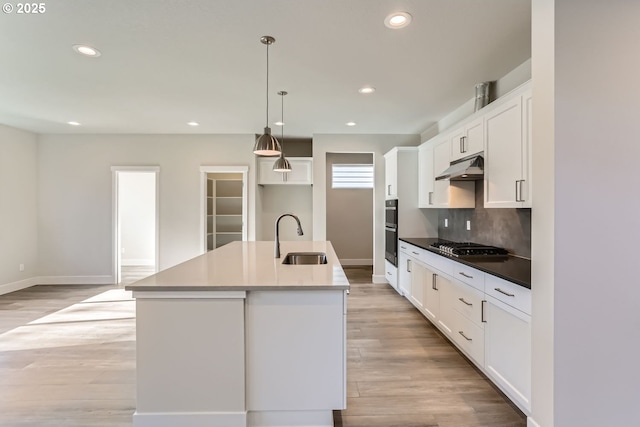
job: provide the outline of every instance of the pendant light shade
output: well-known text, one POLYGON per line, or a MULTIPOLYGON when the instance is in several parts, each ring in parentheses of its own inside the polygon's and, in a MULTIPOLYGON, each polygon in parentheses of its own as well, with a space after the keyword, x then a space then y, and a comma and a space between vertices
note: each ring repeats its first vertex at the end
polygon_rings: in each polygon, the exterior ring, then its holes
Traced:
MULTIPOLYGON (((290 163, 284 156, 284 151, 281 145, 280 157, 276 161, 273 166, 273 172, 288 172, 292 171, 290 163)), ((281 143, 284 143, 284 96, 289 93, 285 91, 279 91, 277 95, 280 95, 282 100, 281 104, 282 106, 281 117, 282 117, 281 121, 282 125, 281 130, 281 143)))
POLYGON ((266 113, 266 123, 263 135, 259 136, 256 140, 253 152, 257 155, 264 156, 278 156, 281 152, 281 146, 277 139, 271 134, 271 130, 268 125, 269 115, 269 57, 268 50, 269 46, 275 42, 274 38, 270 36, 264 36, 259 40, 267 46, 267 68, 266 113))

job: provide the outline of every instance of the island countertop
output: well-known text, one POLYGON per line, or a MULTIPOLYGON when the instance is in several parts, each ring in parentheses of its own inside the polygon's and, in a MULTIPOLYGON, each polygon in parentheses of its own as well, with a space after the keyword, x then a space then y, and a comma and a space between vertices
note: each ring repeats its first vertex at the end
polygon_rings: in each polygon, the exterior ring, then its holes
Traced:
POLYGON ((289 290, 334 290, 349 289, 349 284, 338 258, 330 242, 326 241, 282 241, 280 245, 281 258, 274 258, 274 241, 244 241, 231 243, 126 286, 125 289, 136 292, 145 291, 214 291, 289 290), (317 265, 286 265, 281 263, 288 252, 325 252, 327 257, 327 264, 317 265))

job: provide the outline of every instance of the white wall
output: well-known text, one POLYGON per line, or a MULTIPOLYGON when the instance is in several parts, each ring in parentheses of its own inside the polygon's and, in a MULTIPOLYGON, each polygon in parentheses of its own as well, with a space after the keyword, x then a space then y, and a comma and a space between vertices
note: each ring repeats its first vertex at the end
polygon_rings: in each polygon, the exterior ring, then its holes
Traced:
POLYGON ((554 405, 554 284, 555 238, 554 234, 555 202, 554 103, 554 0, 534 0, 532 4, 532 71, 533 107, 532 149, 533 153, 532 166, 533 197, 532 220, 532 273, 532 414, 531 421, 541 427, 553 427, 554 405))
POLYGON ((359 153, 327 153, 326 164, 326 230, 327 239, 331 241, 342 264, 361 265, 371 265, 373 261, 373 189, 331 189, 331 181, 332 164, 373 164, 373 154, 359 153))
POLYGON ((304 235, 297 236, 297 225, 294 219, 289 217, 283 218, 280 222, 280 240, 313 240, 312 189, 310 185, 266 185, 257 187, 261 200, 261 209, 256 214, 261 225, 261 232, 259 240, 275 240, 275 221, 281 214, 292 213, 298 217, 301 223, 304 235))
POLYGON ((0 125, 0 294, 26 287, 32 284, 29 280, 38 274, 37 269, 37 180, 38 176, 37 163, 37 138, 35 134, 0 125), (24 264, 24 271, 19 271, 19 264, 24 264))
MULTIPOLYGON (((93 279, 97 282, 112 280, 112 187, 111 166, 159 166, 159 269, 164 269, 191 258, 201 253, 201 184, 200 166, 215 165, 232 165, 249 166, 249 210, 253 204, 255 196, 255 177, 253 147, 254 135, 44 135, 39 138, 39 248, 41 275, 72 281, 79 276, 85 282, 93 279)), ((249 239, 255 239, 255 216, 249 217, 249 239)))
POLYGON ((638 404, 640 397, 640 366, 638 362, 640 351, 640 280, 637 272, 640 207, 638 161, 640 154, 638 133, 640 108, 640 57, 638 53, 640 2, 624 0, 555 0, 555 56, 554 75, 555 159, 554 348, 554 426, 639 426, 638 404))
POLYGON ((314 134, 313 141, 314 175, 313 198, 314 240, 326 240, 326 152, 353 152, 374 153, 374 167, 375 179, 374 202, 374 276, 384 278, 384 204, 385 178, 384 153, 396 146, 417 146, 420 141, 419 135, 410 134, 402 135, 369 134, 349 135, 324 134, 314 134))
POLYGON ((119 187, 118 196, 119 222, 120 226, 120 245, 121 265, 155 265, 156 203, 156 174, 152 172, 118 172, 119 187))

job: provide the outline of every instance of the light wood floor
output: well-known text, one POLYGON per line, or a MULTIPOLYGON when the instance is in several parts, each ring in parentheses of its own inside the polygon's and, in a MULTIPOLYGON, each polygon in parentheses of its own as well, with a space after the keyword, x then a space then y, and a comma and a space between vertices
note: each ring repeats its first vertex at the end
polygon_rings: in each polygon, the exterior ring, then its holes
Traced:
MULTIPOLYGON (((62 427, 73 426, 130 427, 135 404, 135 307, 130 295, 119 286, 37 286, 0 297, 0 427, 62 427)), ((406 301, 387 285, 372 285, 370 268, 344 268, 352 284, 348 310, 348 410, 335 413, 335 426, 364 427, 525 427, 525 418, 406 301)))

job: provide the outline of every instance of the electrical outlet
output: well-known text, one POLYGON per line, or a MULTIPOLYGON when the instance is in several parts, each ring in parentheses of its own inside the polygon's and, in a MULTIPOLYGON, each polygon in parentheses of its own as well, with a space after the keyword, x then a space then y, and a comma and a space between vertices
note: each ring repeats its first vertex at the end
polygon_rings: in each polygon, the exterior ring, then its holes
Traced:
POLYGON ((25 267, 24 264, 19 264, 19 271, 22 271, 20 272, 24 271, 25 267))
POLYGON ((446 217, 444 220, 444 227, 447 228, 448 228, 448 220, 446 217))
POLYGON ((466 228, 469 232, 471 229, 471 222, 472 221, 468 220, 466 222, 466 228))

